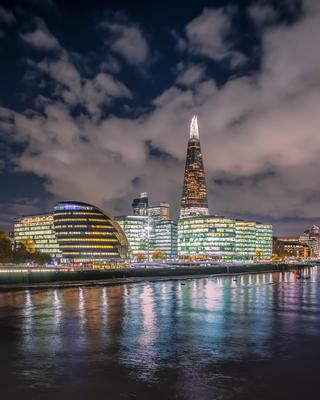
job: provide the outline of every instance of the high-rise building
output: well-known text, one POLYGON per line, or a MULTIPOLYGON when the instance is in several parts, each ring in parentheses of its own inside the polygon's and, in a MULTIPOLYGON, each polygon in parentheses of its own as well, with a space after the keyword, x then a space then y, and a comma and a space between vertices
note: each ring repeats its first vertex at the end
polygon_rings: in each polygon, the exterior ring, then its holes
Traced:
POLYGON ((151 206, 149 206, 148 210, 148 214, 151 220, 158 221, 169 220, 170 218, 170 206, 169 204, 164 202, 160 202, 159 204, 151 206))
POLYGON ((23 216, 16 221, 14 225, 14 241, 16 245, 30 241, 33 242, 35 250, 40 252, 49 254, 53 258, 61 258, 62 255, 58 244, 53 222, 53 214, 43 214, 27 216, 23 216))
POLYGON ((154 226, 154 245, 155 249, 163 253, 164 257, 162 258, 169 260, 178 259, 178 252, 177 243, 178 239, 177 224, 175 221, 167 220, 163 220, 161 221, 157 221, 154 226))
POLYGON ((209 214, 208 209, 207 192, 204 168, 203 163, 203 159, 201 151, 199 133, 197 116, 193 116, 190 126, 190 137, 188 143, 184 177, 183 189, 182 193, 180 213, 180 218, 185 218, 193 216, 204 216, 209 214))
POLYGON ((125 234, 129 244, 129 258, 136 258, 143 255, 145 259, 147 254, 148 240, 148 217, 146 216, 132 215, 134 216, 119 216, 114 218, 119 224, 123 230, 125 234))
POLYGON ((126 235, 129 245, 129 256, 133 259, 152 259, 156 254, 161 255, 163 259, 177 259, 177 223, 169 220, 170 216, 170 205, 164 201, 158 204, 149 206, 147 193, 141 193, 140 197, 133 200, 132 206, 134 215, 114 217, 122 228, 126 235))
POLYGON ((148 194, 145 192, 141 193, 140 192, 140 197, 134 199, 132 205, 133 211, 133 215, 140 216, 147 216, 148 214, 149 201, 148 200, 148 194))

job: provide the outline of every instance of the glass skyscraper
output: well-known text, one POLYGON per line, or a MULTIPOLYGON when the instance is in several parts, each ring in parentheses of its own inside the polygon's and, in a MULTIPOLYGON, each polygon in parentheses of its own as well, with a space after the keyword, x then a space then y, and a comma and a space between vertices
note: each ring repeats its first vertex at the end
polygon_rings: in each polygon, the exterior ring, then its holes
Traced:
POLYGON ((201 151, 199 133, 197 116, 193 116, 190 126, 190 137, 188 143, 184 177, 183 189, 182 193, 180 213, 180 218, 185 218, 193 216, 201 216, 209 214, 208 210, 207 193, 205 175, 203 163, 203 159, 201 151))

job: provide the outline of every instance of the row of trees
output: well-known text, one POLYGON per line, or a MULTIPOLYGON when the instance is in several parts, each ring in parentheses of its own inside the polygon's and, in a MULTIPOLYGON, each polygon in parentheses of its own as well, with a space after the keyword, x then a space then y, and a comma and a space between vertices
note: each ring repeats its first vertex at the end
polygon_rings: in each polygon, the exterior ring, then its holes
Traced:
POLYGON ((9 236, 4 232, 0 232, 0 263, 20 263, 33 262, 42 265, 52 261, 51 255, 37 251, 34 241, 31 238, 25 241, 14 247, 9 236))
MULTIPOLYGON (((154 249, 150 250, 150 259, 154 261, 157 261, 166 260, 167 256, 166 252, 162 251, 158 249, 154 249)), ((135 255, 138 260, 140 261, 144 261, 146 258, 147 257, 145 253, 141 252, 140 252, 135 255)))

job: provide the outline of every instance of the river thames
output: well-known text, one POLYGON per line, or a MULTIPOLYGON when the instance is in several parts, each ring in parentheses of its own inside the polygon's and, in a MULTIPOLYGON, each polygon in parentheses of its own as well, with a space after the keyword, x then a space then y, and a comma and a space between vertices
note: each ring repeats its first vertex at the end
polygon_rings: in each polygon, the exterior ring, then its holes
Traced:
POLYGON ((294 272, 282 272, 225 277, 200 278, 185 280, 147 282, 105 287, 90 287, 9 292, 0 294, 0 315, 1 399, 178 399, 311 399, 320 398, 319 378, 320 371, 320 271, 316 266, 308 274, 307 278, 298 279, 294 272))

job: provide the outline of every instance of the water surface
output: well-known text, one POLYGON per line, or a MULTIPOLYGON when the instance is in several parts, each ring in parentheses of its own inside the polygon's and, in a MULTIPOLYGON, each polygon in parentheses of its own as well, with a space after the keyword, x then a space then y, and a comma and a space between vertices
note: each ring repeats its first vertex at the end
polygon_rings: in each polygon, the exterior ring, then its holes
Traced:
POLYGON ((302 399, 320 399, 320 278, 320 271, 315 267, 310 273, 310 279, 297 279, 293 272, 273 273, 232 277, 218 277, 160 282, 149 282, 108 287, 94 287, 12 292, 0 294, 0 366, 1 398, 6 399, 177 399, 302 399))

